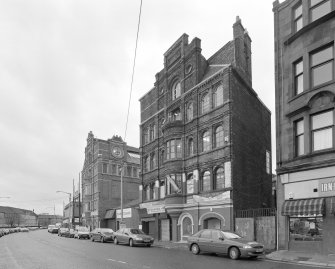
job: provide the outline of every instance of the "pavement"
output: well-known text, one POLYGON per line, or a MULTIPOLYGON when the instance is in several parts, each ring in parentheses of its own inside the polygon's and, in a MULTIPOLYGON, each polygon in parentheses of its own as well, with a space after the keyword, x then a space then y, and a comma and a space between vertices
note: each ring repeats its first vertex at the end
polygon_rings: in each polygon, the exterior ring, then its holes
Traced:
MULTIPOLYGON (((335 268, 335 254, 325 255, 318 254, 314 253, 310 253, 294 251, 282 250, 277 251, 265 250, 264 258, 270 260, 306 265, 315 266, 325 268, 335 268)), ((155 241, 153 246, 162 248, 173 249, 188 250, 187 243, 183 242, 173 242, 155 241)))

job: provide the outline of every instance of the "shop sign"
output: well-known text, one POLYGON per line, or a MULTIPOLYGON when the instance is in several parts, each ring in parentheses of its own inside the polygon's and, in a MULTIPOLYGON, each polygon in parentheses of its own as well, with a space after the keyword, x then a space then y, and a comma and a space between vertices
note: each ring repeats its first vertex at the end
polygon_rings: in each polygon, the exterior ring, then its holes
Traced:
MULTIPOLYGON (((127 209, 123 209, 123 218, 131 218, 132 216, 131 208, 125 208, 127 209)), ((117 209, 119 210, 116 210, 116 215, 118 219, 121 219, 121 209, 117 209)))
POLYGON ((92 213, 91 211, 91 216, 98 216, 98 211, 93 211, 92 213))
POLYGON ((224 202, 229 203, 231 202, 230 195, 230 191, 226 191, 218 195, 214 195, 210 194, 206 195, 193 195, 193 198, 195 202, 200 203, 217 202, 224 202))
POLYGON ((326 196, 335 195, 335 178, 326 178, 324 179, 320 179, 319 182, 319 195, 322 196, 326 196))
POLYGON ((165 211, 165 206, 163 205, 159 205, 161 206, 156 206, 148 207, 147 210, 147 214, 148 214, 164 213, 165 211))

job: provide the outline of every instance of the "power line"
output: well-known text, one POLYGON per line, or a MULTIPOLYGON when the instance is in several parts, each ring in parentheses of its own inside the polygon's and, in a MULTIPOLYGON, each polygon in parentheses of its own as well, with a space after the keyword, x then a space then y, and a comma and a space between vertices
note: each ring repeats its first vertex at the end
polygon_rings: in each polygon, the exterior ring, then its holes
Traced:
POLYGON ((142 2, 142 0, 141 0, 140 4, 140 8, 139 13, 137 30, 136 41, 134 57, 132 73, 131 83, 129 99, 128 106, 126 122, 124 138, 124 141, 126 141, 127 130, 129 115, 131 99, 133 86, 134 75, 135 71, 135 67, 137 52, 138 40, 139 34, 139 30, 141 18, 142 2))

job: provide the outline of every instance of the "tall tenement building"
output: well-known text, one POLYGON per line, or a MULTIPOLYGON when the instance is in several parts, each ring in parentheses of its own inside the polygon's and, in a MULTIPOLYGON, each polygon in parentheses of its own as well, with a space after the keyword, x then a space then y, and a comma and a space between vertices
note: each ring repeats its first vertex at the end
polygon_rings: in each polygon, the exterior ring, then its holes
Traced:
POLYGON ((335 135, 334 126, 335 108, 334 53, 335 23, 335 2, 331 0, 287 0, 280 3, 276 0, 273 5, 274 17, 275 49, 275 80, 276 102, 276 128, 278 189, 277 195, 278 201, 278 216, 279 248, 284 249, 307 251, 329 254, 335 254, 335 154, 334 141, 335 135))
POLYGON ((159 240, 174 241, 184 240, 191 234, 202 228, 211 228, 234 229, 234 212, 245 209, 271 207, 271 135, 270 112, 260 100, 252 87, 251 52, 251 39, 237 16, 233 29, 234 39, 226 44, 207 60, 201 53, 201 40, 195 37, 189 44, 187 35, 183 34, 164 54, 164 68, 156 74, 156 80, 153 88, 140 99, 141 107, 140 141, 141 167, 140 206, 142 227, 144 231, 153 235, 159 240))
POLYGON ((124 192, 123 199, 124 204, 139 199, 138 191, 140 183, 139 175, 140 157, 138 148, 129 146, 118 136, 113 136, 112 139, 104 140, 95 138, 92 132, 89 132, 87 140, 87 145, 85 149, 85 159, 82 174, 82 194, 83 192, 82 221, 83 225, 87 225, 93 229, 97 227, 106 227, 114 229, 118 229, 118 224, 115 220, 115 217, 107 212, 111 209, 119 207, 121 202, 121 166, 124 170, 123 183, 124 192))

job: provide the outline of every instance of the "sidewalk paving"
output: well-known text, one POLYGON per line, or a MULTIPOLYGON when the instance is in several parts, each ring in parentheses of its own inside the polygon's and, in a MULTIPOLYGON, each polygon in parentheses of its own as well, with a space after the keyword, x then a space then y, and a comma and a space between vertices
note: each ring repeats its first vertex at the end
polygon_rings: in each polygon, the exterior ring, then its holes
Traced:
MULTIPOLYGON (((294 251, 282 250, 271 252, 266 250, 265 253, 264 258, 270 260, 294 263, 307 265, 318 266, 325 268, 335 268, 335 255, 323 255, 319 254, 302 252, 294 251)), ((187 242, 175 242, 167 241, 169 242, 161 241, 155 241, 153 246, 162 248, 188 250, 187 242)))
POLYGON ((283 250, 279 250, 266 255, 266 258, 272 260, 288 262, 309 265, 321 266, 325 268, 329 267, 334 268, 335 268, 335 255, 323 255, 319 254, 302 252, 294 251, 283 250))

